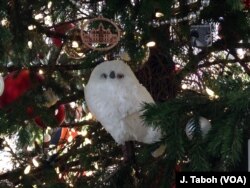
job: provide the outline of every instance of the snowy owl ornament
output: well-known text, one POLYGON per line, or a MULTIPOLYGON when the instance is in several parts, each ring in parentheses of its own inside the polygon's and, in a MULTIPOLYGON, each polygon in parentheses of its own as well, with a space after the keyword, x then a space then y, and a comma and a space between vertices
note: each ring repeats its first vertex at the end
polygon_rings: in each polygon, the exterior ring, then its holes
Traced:
MULTIPOLYGON (((112 61, 106 61, 96 66, 92 72, 85 88, 85 99, 89 110, 95 117, 111 135, 118 145, 124 145, 128 141, 137 141, 142 143, 151 144, 160 141, 162 137, 161 131, 150 126, 145 125, 141 116, 142 112, 142 105, 145 103, 155 103, 152 97, 144 86, 140 84, 132 70, 127 64, 120 60, 114 60, 112 61)), ((151 155, 159 155, 154 153, 151 155)))

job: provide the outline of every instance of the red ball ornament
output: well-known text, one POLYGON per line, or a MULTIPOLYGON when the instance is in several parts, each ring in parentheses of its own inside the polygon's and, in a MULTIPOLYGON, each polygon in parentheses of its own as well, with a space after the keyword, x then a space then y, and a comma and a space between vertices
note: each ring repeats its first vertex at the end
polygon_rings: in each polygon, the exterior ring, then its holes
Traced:
POLYGON ((31 78, 31 74, 30 70, 26 69, 21 69, 23 70, 12 72, 6 76, 5 75, 4 82, 4 90, 1 96, 0 97, 0 108, 2 108, 9 104, 10 104, 16 100, 24 94, 34 86, 35 86, 35 84, 39 83, 44 79, 42 75, 38 74, 35 74, 34 79, 31 78))
MULTIPOLYGON (((44 77, 40 74, 35 74, 32 78, 30 70, 26 69, 22 69, 22 70, 9 73, 4 79, 4 90, 1 96, 0 97, 0 108, 3 108, 8 105, 14 102, 37 84, 41 83, 44 79, 44 77)), ((58 123, 58 125, 61 125, 65 119, 66 114, 65 110, 65 106, 63 104, 58 106, 58 107, 55 111, 55 117, 58 123)), ((34 120, 38 126, 42 128, 46 128, 45 124, 39 115, 35 114, 34 113, 33 107, 27 107, 26 111, 28 115, 32 118, 34 118, 34 120)))
POLYGON ((66 115, 65 109, 65 105, 61 104, 57 109, 55 113, 55 117, 59 125, 60 125, 64 122, 66 115))
MULTIPOLYGON (((57 26, 54 27, 54 31, 61 34, 64 34, 69 30, 75 27, 75 25, 71 23, 64 23, 66 24, 61 24, 57 26)), ((52 40, 54 45, 58 47, 59 48, 62 46, 63 42, 64 41, 60 38, 53 37, 52 40)))

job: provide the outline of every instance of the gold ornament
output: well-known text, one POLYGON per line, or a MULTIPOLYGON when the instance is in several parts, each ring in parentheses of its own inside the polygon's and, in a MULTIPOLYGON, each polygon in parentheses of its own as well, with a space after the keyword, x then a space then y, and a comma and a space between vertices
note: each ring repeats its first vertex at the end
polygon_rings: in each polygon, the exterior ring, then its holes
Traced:
POLYGON ((118 27, 116 23, 115 23, 109 19, 99 16, 101 17, 94 18, 87 21, 82 24, 81 29, 81 37, 83 44, 84 44, 89 48, 96 51, 107 51, 114 47, 118 44, 121 35, 120 30, 118 27), (95 27, 94 27, 97 23, 98 25, 99 26, 95 27))

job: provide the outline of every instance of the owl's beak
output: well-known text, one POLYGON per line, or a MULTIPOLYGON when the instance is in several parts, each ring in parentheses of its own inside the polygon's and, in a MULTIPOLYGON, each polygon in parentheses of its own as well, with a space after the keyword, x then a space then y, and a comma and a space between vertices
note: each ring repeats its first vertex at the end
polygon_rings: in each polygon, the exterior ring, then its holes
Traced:
POLYGON ((113 71, 111 71, 109 75, 110 78, 113 79, 115 78, 115 72, 113 71))

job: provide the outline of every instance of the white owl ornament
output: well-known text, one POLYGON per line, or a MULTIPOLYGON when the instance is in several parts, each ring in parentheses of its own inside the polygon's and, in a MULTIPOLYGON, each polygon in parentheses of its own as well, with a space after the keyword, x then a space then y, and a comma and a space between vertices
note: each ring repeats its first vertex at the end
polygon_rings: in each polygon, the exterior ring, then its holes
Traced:
POLYGON ((130 141, 136 141, 148 144, 152 144, 161 140, 162 134, 160 130, 146 125, 141 118, 142 110, 142 103, 154 103, 153 98, 144 86, 140 84, 132 70, 127 64, 120 60, 114 60, 112 61, 106 61, 96 66, 92 72, 85 88, 85 99, 89 110, 95 117, 111 135, 118 145, 124 145, 125 142, 130 141))

